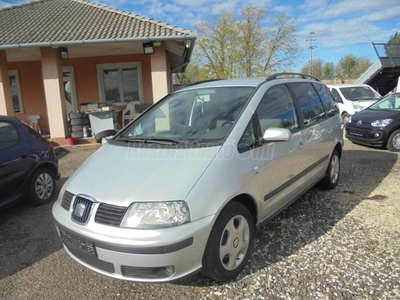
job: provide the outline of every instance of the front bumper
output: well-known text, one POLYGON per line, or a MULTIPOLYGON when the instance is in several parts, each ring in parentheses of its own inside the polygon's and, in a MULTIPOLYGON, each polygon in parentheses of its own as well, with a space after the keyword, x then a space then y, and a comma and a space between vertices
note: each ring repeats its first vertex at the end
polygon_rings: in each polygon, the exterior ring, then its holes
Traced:
POLYGON ((346 135, 345 133, 346 138, 355 143, 373 147, 382 147, 386 145, 388 137, 388 133, 380 128, 363 128, 346 126, 346 135))
POLYGON ((208 217, 176 227, 157 230, 143 230, 112 227, 94 223, 94 212, 85 226, 71 221, 71 212, 61 207, 58 201, 53 205, 53 215, 58 233, 67 253, 78 262, 90 269, 105 275, 119 279, 142 282, 165 282, 175 280, 187 276, 200 270, 204 251, 213 223, 213 215, 208 217))

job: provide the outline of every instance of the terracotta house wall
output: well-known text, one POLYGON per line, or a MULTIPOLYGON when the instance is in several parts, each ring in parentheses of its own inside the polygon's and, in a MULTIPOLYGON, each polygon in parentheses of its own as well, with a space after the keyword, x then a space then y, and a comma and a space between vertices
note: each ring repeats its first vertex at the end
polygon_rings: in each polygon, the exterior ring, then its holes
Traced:
POLYGON ((80 58, 65 60, 61 61, 63 66, 72 66, 74 70, 76 93, 78 108, 81 103, 90 102, 96 102, 100 101, 98 85, 97 68, 97 64, 121 63, 130 62, 141 62, 142 74, 142 79, 144 99, 145 103, 152 103, 153 101, 151 78, 150 58, 146 55, 127 55, 123 56, 112 56, 102 57, 80 58))
POLYGON ((21 94, 24 112, 22 113, 14 114, 17 118, 29 124, 27 117, 30 115, 40 115, 39 126, 43 132, 48 132, 49 128, 47 114, 47 109, 45 100, 43 82, 41 70, 41 61, 30 61, 26 62, 16 62, 8 64, 9 70, 16 70, 18 71, 21 94))
MULTIPOLYGON (((69 59, 61 61, 63 67, 70 66, 74 67, 75 84, 78 109, 80 104, 86 102, 95 102, 100 101, 99 96, 97 69, 98 64, 133 62, 141 62, 142 75, 143 95, 145 103, 153 103, 153 99, 151 71, 150 55, 135 55, 113 56, 69 59)), ((27 117, 30 115, 40 115, 39 125, 42 132, 49 133, 49 128, 42 73, 42 66, 41 61, 26 61, 22 62, 16 62, 8 63, 9 70, 18 70, 21 95, 24 109, 24 113, 16 114, 16 117, 29 124, 27 117)))

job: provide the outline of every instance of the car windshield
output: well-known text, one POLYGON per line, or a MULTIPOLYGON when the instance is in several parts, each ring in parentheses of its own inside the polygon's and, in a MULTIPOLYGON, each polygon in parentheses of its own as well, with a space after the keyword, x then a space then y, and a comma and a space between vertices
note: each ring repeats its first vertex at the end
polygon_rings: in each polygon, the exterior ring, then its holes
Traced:
POLYGON ((171 94, 154 106, 119 134, 115 139, 120 141, 150 143, 166 143, 170 144, 202 142, 207 143, 221 142, 226 136, 237 119, 243 109, 245 104, 254 91, 256 87, 217 87, 213 88, 209 88, 181 91, 171 94))
POLYGON ((378 100, 382 98, 379 94, 369 87, 367 86, 355 86, 351 87, 346 87, 340 88, 341 91, 345 98, 351 101, 373 100, 378 100))
POLYGON ((400 93, 396 93, 398 94, 392 94, 375 103, 369 107, 369 109, 378 110, 379 110, 400 111, 400 93))

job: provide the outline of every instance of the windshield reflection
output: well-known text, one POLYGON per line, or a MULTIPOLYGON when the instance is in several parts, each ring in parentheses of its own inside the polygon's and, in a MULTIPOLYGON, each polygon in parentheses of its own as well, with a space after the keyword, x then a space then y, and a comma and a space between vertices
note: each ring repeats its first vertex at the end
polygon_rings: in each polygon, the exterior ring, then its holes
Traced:
POLYGON ((184 142, 188 143, 219 142, 223 141, 243 109, 245 104, 255 89, 254 87, 219 87, 215 88, 207 88, 192 90, 178 92, 170 95, 158 104, 153 107, 119 134, 117 140, 128 142, 149 143, 175 144, 184 142))

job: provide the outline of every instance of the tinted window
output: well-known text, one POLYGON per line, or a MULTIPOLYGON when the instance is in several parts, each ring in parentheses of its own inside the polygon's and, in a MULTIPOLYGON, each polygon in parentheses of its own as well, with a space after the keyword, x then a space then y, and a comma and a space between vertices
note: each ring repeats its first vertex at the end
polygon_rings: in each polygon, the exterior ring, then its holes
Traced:
POLYGON ((10 147, 18 143, 19 137, 18 131, 15 126, 11 123, 10 122, 0 121, 0 150, 2 150, 10 147))
POLYGON ((335 115, 339 113, 338 107, 332 96, 331 92, 329 90, 325 85, 321 84, 313 84, 324 106, 328 116, 330 117, 335 115))
POLYGON ((322 118, 326 117, 324 109, 320 99, 316 92, 311 83, 293 83, 289 85, 291 85, 298 101, 303 118, 303 122, 305 126, 318 122, 322 118))
POLYGON ((339 93, 334 87, 332 90, 332 95, 335 101, 339 103, 343 103, 343 102, 339 93))
POLYGON ((286 128, 292 131, 298 128, 299 126, 295 108, 293 104, 293 100, 289 91, 286 85, 279 85, 273 87, 267 91, 260 103, 258 108, 256 112, 259 121, 262 135, 268 128, 274 127, 281 128, 286 128))

